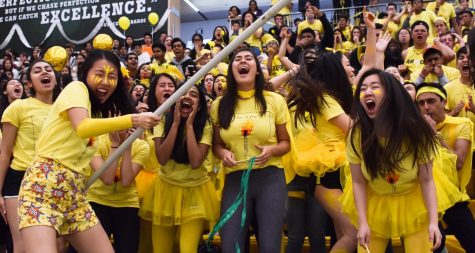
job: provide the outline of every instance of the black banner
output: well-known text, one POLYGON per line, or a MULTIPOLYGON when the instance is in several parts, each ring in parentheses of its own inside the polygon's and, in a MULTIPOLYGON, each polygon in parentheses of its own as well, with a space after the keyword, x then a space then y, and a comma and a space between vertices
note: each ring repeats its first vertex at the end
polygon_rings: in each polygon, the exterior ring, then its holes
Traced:
POLYGON ((158 33, 166 30, 169 11, 167 11, 168 0, 130 0, 126 1, 114 0, 70 0, 66 1, 46 0, 0 0, 0 49, 12 48, 18 52, 37 45, 47 48, 56 45, 63 46, 69 42, 81 45, 92 40, 97 33, 105 33, 120 40, 122 44, 124 39, 120 38, 125 32, 118 26, 118 19, 123 16, 130 18, 130 26, 124 34, 133 36, 137 40, 142 40, 145 32, 151 33, 153 28, 155 32, 154 41, 158 40, 158 33), (160 19, 159 23, 152 27, 148 20, 148 15, 152 12, 158 13, 160 19))

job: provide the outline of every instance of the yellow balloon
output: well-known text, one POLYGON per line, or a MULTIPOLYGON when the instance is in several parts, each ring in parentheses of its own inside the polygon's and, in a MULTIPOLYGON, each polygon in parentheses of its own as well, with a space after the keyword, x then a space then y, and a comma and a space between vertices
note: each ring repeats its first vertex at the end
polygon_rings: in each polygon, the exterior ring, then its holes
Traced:
POLYGON ((112 50, 113 46, 113 41, 112 37, 106 34, 97 34, 93 41, 93 46, 95 49, 99 49, 108 51, 112 50))
POLYGON ((125 31, 126 30, 130 27, 130 19, 128 17, 124 16, 120 17, 118 21, 119 27, 125 31))
POLYGON ((156 25, 158 23, 159 19, 159 17, 157 13, 155 12, 151 12, 148 16, 148 20, 151 25, 156 25))
POLYGON ((43 59, 47 62, 52 65, 53 69, 57 72, 60 72, 65 65, 66 65, 68 57, 67 51, 62 47, 58 46, 54 46, 50 48, 46 51, 46 52, 43 59))

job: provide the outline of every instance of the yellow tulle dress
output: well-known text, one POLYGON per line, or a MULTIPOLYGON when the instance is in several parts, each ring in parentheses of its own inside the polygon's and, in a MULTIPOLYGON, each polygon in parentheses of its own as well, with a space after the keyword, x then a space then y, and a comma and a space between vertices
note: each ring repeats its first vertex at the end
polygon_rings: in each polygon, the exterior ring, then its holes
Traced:
MULTIPOLYGON (((152 221, 154 225, 165 226, 174 226, 183 224, 196 219, 204 219, 212 224, 219 218, 219 204, 217 198, 215 187, 208 176, 208 171, 203 165, 198 168, 192 169, 190 164, 177 163, 173 159, 169 159, 168 162, 160 167, 159 175, 154 182, 152 189, 146 192, 143 198, 139 212, 139 216, 143 219, 152 221)), ((211 125, 207 124, 204 130, 203 136, 200 143, 211 145, 211 125)), ((164 124, 162 121, 154 130, 154 137, 162 136, 164 124)))
POLYGON ((313 126, 310 120, 309 112, 307 112, 303 121, 298 120, 296 127, 295 120, 296 107, 290 108, 289 118, 291 122, 287 129, 291 135, 291 151, 283 156, 282 160, 286 173, 287 180, 292 179, 292 172, 303 177, 307 177, 312 173, 318 177, 323 177, 326 172, 332 172, 336 171, 347 163, 346 156, 346 148, 345 134, 337 127, 331 124, 328 120, 345 113, 337 101, 328 95, 324 95, 325 102, 321 109, 321 114, 316 115, 316 130, 313 126))
POLYGON ((303 129, 293 137, 294 144, 292 145, 293 151, 283 157, 284 167, 292 167, 297 175, 304 176, 313 173, 317 176, 321 177, 324 176, 325 172, 331 172, 337 170, 346 163, 345 146, 345 142, 341 141, 337 138, 328 139, 324 141, 319 140, 318 132, 311 129, 303 129))
POLYGON ((142 202, 144 197, 145 193, 151 190, 154 182, 158 175, 160 167, 155 154, 155 146, 152 134, 149 130, 144 133, 144 139, 148 143, 150 148, 150 152, 149 157, 145 165, 143 170, 138 173, 135 179, 137 191, 139 196, 139 201, 142 202))
MULTIPOLYGON (((368 222, 372 234, 376 236, 385 238, 398 237, 402 237, 413 234, 420 231, 428 229, 428 213, 424 203, 421 187, 418 180, 418 166, 410 167, 404 166, 404 164, 412 164, 412 157, 408 157, 402 163, 404 168, 410 168, 402 172, 397 172, 384 178, 379 177, 371 181, 369 175, 362 162, 361 167, 363 174, 367 180, 367 205, 366 209, 368 222)), ((452 206, 461 199, 462 195, 458 189, 450 182, 442 172, 442 168, 450 166, 455 170, 456 155, 439 148, 436 153, 433 159, 433 173, 437 199, 437 210, 441 218, 444 211, 452 206)), ((358 212, 355 205, 351 176, 348 177, 344 188, 344 192, 340 199, 343 211, 350 219, 353 224, 358 228, 358 212)))

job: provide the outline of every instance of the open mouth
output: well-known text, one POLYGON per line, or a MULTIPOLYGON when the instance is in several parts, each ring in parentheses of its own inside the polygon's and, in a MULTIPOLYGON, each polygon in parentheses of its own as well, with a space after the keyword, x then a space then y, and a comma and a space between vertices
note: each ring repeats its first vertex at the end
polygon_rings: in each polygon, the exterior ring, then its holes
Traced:
POLYGON ((245 74, 249 73, 249 67, 244 65, 243 65, 239 67, 238 72, 240 74, 245 74))
POLYGON ((167 99, 172 95, 168 93, 164 93, 163 97, 166 99, 167 99))
POLYGON ((102 88, 98 88, 97 90, 96 88, 96 93, 97 97, 102 98, 103 98, 107 95, 108 91, 107 89, 102 88))
POLYGON ((373 112, 374 112, 375 108, 376 108, 376 104, 374 100, 372 99, 366 99, 365 102, 365 104, 367 108, 370 113, 373 112))
POLYGON ((40 81, 41 81, 42 84, 49 84, 51 82, 51 78, 48 76, 43 76, 40 81))
POLYGON ((14 91, 15 95, 21 95, 22 93, 22 89, 19 87, 15 88, 14 91))
POLYGON ((191 100, 187 99, 183 99, 180 104, 180 110, 183 112, 189 112, 191 111, 193 106, 193 102, 191 100))
POLYGON ((462 71, 465 72, 469 72, 470 71, 470 67, 469 64, 464 64, 462 67, 462 71))
POLYGON ((418 38, 416 39, 422 40, 423 38, 424 37, 420 35, 416 37, 418 38))
POLYGON ((221 92, 223 88, 221 85, 218 85, 217 89, 219 89, 217 90, 221 92))

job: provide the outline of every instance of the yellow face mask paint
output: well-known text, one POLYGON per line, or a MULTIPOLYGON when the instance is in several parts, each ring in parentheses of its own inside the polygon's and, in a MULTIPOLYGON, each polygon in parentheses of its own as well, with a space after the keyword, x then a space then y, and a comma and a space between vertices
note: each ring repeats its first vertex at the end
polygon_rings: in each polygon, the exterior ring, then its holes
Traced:
POLYGON ((382 93, 381 89, 375 89, 377 90, 373 90, 373 94, 376 95, 381 95, 382 93))
POLYGON ((107 83, 113 88, 115 88, 117 84, 117 79, 110 79, 108 75, 114 71, 114 68, 107 64, 103 66, 105 74, 105 78, 106 83, 107 83))

